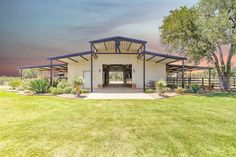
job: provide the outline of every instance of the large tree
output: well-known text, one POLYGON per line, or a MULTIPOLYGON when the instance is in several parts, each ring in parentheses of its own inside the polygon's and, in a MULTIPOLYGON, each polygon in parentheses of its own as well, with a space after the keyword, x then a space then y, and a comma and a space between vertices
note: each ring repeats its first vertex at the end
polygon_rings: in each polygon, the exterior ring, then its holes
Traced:
POLYGON ((163 24, 160 28, 160 33, 162 42, 170 51, 174 51, 182 53, 190 58, 197 64, 202 60, 206 60, 214 65, 217 70, 218 76, 219 76, 220 88, 226 90, 230 89, 229 82, 232 62, 232 58, 236 51, 236 0, 201 0, 197 5, 190 8, 185 7, 185 6, 175 10, 170 11, 170 15, 164 18, 163 24), (228 52, 222 52, 222 46, 228 46, 228 52))

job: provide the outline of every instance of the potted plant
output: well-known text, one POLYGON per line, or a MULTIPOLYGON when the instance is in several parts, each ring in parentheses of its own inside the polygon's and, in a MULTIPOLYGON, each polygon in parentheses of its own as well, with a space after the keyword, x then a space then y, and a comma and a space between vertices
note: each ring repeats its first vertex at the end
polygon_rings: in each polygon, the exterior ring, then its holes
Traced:
POLYGON ((166 81, 162 80, 158 80, 160 81, 156 81, 156 88, 158 91, 160 96, 164 96, 165 91, 166 93, 167 87, 166 89, 167 84, 166 81))
POLYGON ((79 98, 80 94, 81 85, 83 85, 84 79, 81 77, 79 76, 75 78, 73 82, 74 82, 74 86, 76 90, 76 94, 79 98))

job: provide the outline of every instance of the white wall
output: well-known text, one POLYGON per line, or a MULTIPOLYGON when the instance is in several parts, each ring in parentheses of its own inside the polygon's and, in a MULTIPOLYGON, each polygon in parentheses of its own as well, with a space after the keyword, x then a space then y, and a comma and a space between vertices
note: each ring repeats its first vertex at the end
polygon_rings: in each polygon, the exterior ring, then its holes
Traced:
MULTIPOLYGON (((97 89, 99 84, 102 85, 102 65, 105 64, 132 64, 132 82, 135 83, 137 88, 143 88, 143 61, 137 59, 137 55, 114 54, 113 54, 100 54, 97 59, 94 59, 93 66, 93 87, 97 89)), ((155 80, 164 79, 166 78, 166 65, 164 64, 157 64, 154 62, 149 61, 147 62, 146 63, 146 83, 151 80, 155 80)), ((78 63, 72 62, 68 64, 68 79, 72 79, 76 76, 83 76, 83 71, 90 71, 90 61, 84 61, 78 63)))

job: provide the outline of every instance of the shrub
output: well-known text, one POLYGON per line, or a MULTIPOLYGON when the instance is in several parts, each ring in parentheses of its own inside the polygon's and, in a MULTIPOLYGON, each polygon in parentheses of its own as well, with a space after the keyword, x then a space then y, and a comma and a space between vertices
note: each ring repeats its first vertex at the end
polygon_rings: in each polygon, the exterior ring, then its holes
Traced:
POLYGON ((178 84, 174 84, 167 86, 171 89, 173 89, 173 90, 178 88, 178 84))
POLYGON ((11 89, 15 89, 20 86, 21 82, 19 79, 14 79, 12 80, 7 84, 13 88, 11 89))
POLYGON ((148 89, 147 90, 146 88, 145 93, 154 93, 154 90, 150 88, 148 89))
POLYGON ((175 92, 178 94, 183 94, 185 91, 186 90, 181 87, 179 87, 175 89, 175 92))
POLYGON ((74 87, 71 91, 71 94, 76 94, 76 89, 74 87))
POLYGON ((64 95, 65 94, 67 94, 71 93, 71 92, 73 88, 71 87, 65 87, 63 90, 64 95))
POLYGON ((20 87, 18 88, 23 91, 24 90, 30 90, 30 81, 32 80, 23 80, 21 83, 20 87))
POLYGON ((52 87, 51 86, 50 91, 52 95, 56 95, 63 94, 63 89, 61 88, 52 87))
POLYGON ((64 88, 72 86, 70 85, 71 84, 67 82, 67 80, 63 80, 59 81, 59 83, 57 84, 57 88, 61 88, 64 89, 64 88))
POLYGON ((162 80, 158 80, 160 81, 156 81, 156 89, 158 90, 159 94, 160 95, 164 95, 165 91, 166 93, 167 87, 166 89, 167 84, 166 81, 162 80))
POLYGON ((191 84, 193 85, 187 86, 187 92, 192 93, 199 93, 201 91, 202 87, 200 85, 196 84, 191 84))
POLYGON ((89 93, 89 90, 87 89, 82 89, 81 88, 80 93, 89 93))
POLYGON ((37 80, 32 80, 30 83, 30 90, 34 91, 34 92, 39 94, 40 93, 46 93, 48 91, 49 85, 48 81, 44 79, 39 79, 37 80))

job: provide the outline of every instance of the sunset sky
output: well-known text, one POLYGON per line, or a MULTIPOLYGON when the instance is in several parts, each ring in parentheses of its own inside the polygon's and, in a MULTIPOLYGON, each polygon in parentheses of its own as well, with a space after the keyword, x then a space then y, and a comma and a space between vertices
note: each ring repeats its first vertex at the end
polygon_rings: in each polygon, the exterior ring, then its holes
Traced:
POLYGON ((113 36, 124 36, 146 40, 148 40, 147 49, 159 52, 165 52, 159 41, 159 32, 158 28, 162 23, 163 17, 168 15, 169 11, 184 5, 190 6, 196 4, 198 0, 128 0, 68 0, 49 0, 45 1, 35 0, 1 0, 0 3, 0 64, 0 75, 18 75, 17 67, 23 65, 27 65, 48 64, 47 57, 63 54, 83 51, 89 49, 89 40, 113 36))

